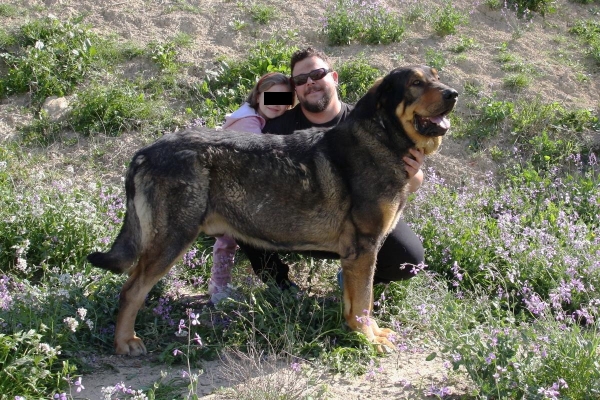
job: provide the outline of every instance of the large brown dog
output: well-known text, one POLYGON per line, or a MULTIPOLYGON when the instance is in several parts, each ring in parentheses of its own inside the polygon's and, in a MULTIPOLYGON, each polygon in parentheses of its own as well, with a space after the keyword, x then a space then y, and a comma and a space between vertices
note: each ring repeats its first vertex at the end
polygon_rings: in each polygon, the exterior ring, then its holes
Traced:
POLYGON ((421 148, 427 155, 436 150, 449 127, 447 116, 457 101, 457 91, 441 83, 435 69, 423 66, 396 69, 378 81, 357 104, 347 121, 329 130, 309 130, 286 136, 250 134, 197 128, 166 135, 153 144, 138 151, 133 158, 126 177, 127 211, 122 229, 108 253, 92 253, 87 258, 93 265, 119 273, 128 272, 129 278, 122 288, 115 337, 116 354, 140 355, 146 352, 143 341, 135 335, 134 326, 137 313, 149 291, 202 232, 215 236, 226 234, 254 246, 277 251, 320 250, 339 254, 343 271, 345 319, 350 328, 362 332, 382 350, 381 345, 392 346, 388 338, 393 331, 379 328, 369 316, 372 308, 372 285, 377 252, 383 240, 397 222, 407 197, 407 177, 403 160, 411 147, 421 148))

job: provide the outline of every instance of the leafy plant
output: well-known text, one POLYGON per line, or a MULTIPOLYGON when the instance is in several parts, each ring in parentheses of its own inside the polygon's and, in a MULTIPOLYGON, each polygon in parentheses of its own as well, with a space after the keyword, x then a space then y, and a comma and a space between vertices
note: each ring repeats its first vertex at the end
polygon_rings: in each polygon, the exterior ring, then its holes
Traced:
POLYGON ((363 55, 344 63, 337 67, 340 97, 346 102, 350 103, 354 103, 369 90, 374 83, 376 79, 384 75, 380 70, 369 65, 363 55))
POLYGON ((159 120, 160 114, 157 114, 157 108, 153 101, 146 98, 145 94, 132 85, 120 84, 112 87, 100 86, 93 86, 79 93, 77 100, 74 104, 69 121, 75 130, 86 135, 93 135, 100 132, 112 136, 116 136, 128 130, 137 129, 147 126, 146 121, 159 120))
POLYGON ((175 43, 171 42, 160 43, 156 42, 152 42, 148 45, 150 57, 163 71, 172 72, 176 72, 178 68, 177 59, 177 49, 175 43))
POLYGON ((458 26, 467 23, 467 18, 463 13, 457 10, 451 2, 447 1, 437 14, 433 21, 434 30, 438 35, 443 36, 454 34, 458 31, 458 26))
POLYGON ((458 43, 449 49, 453 52, 456 53, 462 53, 470 49, 478 47, 476 41, 472 38, 461 36, 458 43))
POLYGON ((573 27, 570 28, 570 32, 578 36, 589 46, 586 51, 588 55, 600 65, 600 22, 593 20, 582 21, 580 20, 575 23, 573 27))
POLYGON ((357 42, 365 44, 387 44, 399 41, 405 30, 403 22, 398 15, 389 11, 377 0, 335 0, 328 8, 323 29, 330 45, 342 45, 357 42))
POLYGON ((555 2, 551 0, 511 0, 507 5, 514 7, 520 17, 527 18, 530 12, 538 13, 543 16, 556 12, 555 2))
POLYGON ((425 58, 427 65, 435 68, 439 71, 442 71, 446 65, 447 61, 446 56, 442 52, 431 49, 427 49, 425 54, 425 58))
POLYGON ((4 396, 35 398, 44 398, 49 393, 58 391, 66 385, 63 378, 67 378, 76 371, 67 361, 61 362, 57 361, 60 348, 51 346, 42 341, 42 335, 33 330, 15 332, 12 336, 0 333, 0 390, 3 398, 9 398, 4 396))
POLYGON ((263 4, 258 3, 254 3, 250 5, 249 11, 251 16, 254 21, 262 25, 266 25, 274 18, 275 14, 275 9, 271 6, 263 4))
POLYGON ((0 88, 4 96, 12 94, 29 92, 35 102, 41 102, 47 97, 52 95, 61 96, 71 93, 77 84, 81 83, 90 71, 96 51, 95 43, 97 38, 89 29, 77 20, 64 23, 54 18, 47 17, 22 26, 19 35, 19 42, 25 47, 22 53, 4 53, 0 54, 9 67, 7 75, 0 80, 0 88))

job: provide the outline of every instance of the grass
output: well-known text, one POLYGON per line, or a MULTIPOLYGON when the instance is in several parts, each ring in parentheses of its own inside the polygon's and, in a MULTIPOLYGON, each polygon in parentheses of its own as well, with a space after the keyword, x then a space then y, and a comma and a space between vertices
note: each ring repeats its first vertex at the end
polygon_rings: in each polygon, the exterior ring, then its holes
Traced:
POLYGON ((506 88, 517 91, 523 90, 528 87, 531 83, 531 75, 524 73, 519 73, 515 74, 511 74, 507 76, 503 79, 503 83, 506 88))
POLYGON ((425 60, 426 64, 437 69, 439 71, 443 70, 447 63, 447 59, 444 53, 432 49, 428 49, 425 53, 425 60))
POLYGON ((459 26, 464 24, 467 22, 467 18, 464 13, 456 9, 454 5, 450 1, 446 1, 441 9, 438 10, 435 17, 433 17, 433 23, 434 31, 441 36, 445 36, 457 33, 459 26))
POLYGON ((256 3, 252 3, 249 7, 249 12, 253 20, 254 21, 261 25, 266 25, 273 20, 276 15, 276 11, 273 7, 264 4, 256 3))
MULTIPOLYGON (((581 144, 583 140, 581 133, 597 131, 599 127, 599 119, 591 110, 583 109, 566 110, 559 102, 546 103, 539 98, 527 101, 497 100, 493 98, 484 98, 483 101, 476 100, 472 107, 475 115, 467 121, 457 121, 461 126, 460 131, 454 133, 457 137, 466 138, 472 141, 472 146, 478 148, 486 139, 502 137, 509 138, 510 142, 517 145, 529 155, 538 168, 542 165, 538 163, 541 154, 555 158, 560 156, 565 157, 570 153, 584 150, 581 144)), ((478 96, 479 92, 469 84, 466 89, 473 96, 478 96)))
POLYGON ((340 96, 350 103, 355 103, 373 84, 377 78, 381 77, 385 74, 378 69, 371 66, 364 55, 362 55, 335 67, 338 72, 339 90, 340 96))
POLYGON ((96 52, 95 42, 97 37, 87 27, 76 20, 72 22, 62 22, 55 18, 49 17, 23 25, 14 40, 21 44, 21 51, 15 54, 11 53, 3 53, 4 62, 9 66, 7 75, 0 79, 0 94, 4 96, 14 94, 29 92, 35 102, 41 103, 46 97, 54 95, 61 96, 70 94, 78 84, 82 83, 89 72, 96 52))
POLYGON ((400 41, 405 31, 403 22, 397 14, 388 10, 386 6, 378 0, 335 0, 329 3, 328 8, 324 22, 323 31, 330 45, 342 45, 356 42, 364 44, 387 44, 400 41))
MULTIPOLYGON (((523 97, 521 90, 532 68, 511 50, 512 42, 500 45, 497 65, 507 85, 491 93, 477 79, 464 83, 464 111, 452 114, 453 136, 466 141, 474 152, 488 152, 497 162, 497 179, 462 177, 458 183, 444 182, 433 169, 427 170, 425 185, 412 196, 405 217, 424 242, 428 267, 413 280, 375 287, 375 318, 399 332, 397 362, 423 337, 438 350, 427 358, 444 360, 450 372, 465 374, 474 382, 472 397, 505 399, 596 398, 600 390, 598 351, 600 214, 598 149, 584 140, 600 131, 597 109, 571 108, 547 99, 523 97)), ((83 353, 111 353, 118 294, 125 278, 93 269, 84 259, 89 252, 108 246, 119 230, 124 210, 121 182, 103 178, 106 169, 122 171, 127 161, 105 166, 111 148, 98 145, 81 156, 71 155, 58 169, 48 153, 55 146, 71 149, 64 132, 76 131, 75 142, 134 131, 149 140, 173 128, 192 124, 219 125, 226 114, 238 107, 259 76, 271 70, 289 74, 289 58, 295 49, 293 37, 285 36, 253 43, 241 59, 219 57, 203 79, 188 83, 180 79, 186 66, 178 55, 192 40, 181 34, 143 46, 98 36, 80 20, 43 19, 30 21, 15 32, 3 30, 0 37, 6 74, 1 77, 2 97, 28 93, 32 101, 21 112, 31 112, 31 122, 24 125, 17 140, 0 142, 0 398, 77 398, 90 368, 83 353), (39 110, 39 103, 49 95, 74 95, 71 114, 65 121, 53 122, 39 110), (153 76, 125 77, 122 66, 135 60, 147 62, 153 76), (93 170, 93 176, 80 176, 82 170, 93 170)), ((302 292, 281 293, 268 288, 238 267, 233 283, 240 297, 213 307, 189 293, 206 291, 213 239, 202 236, 171 271, 150 293, 137 319, 136 331, 163 363, 184 369, 183 379, 163 380, 134 394, 117 381, 109 389, 114 397, 165 398, 179 392, 185 398, 194 399, 204 360, 222 356, 231 373, 244 383, 258 370, 285 369, 282 379, 267 376, 227 391, 228 398, 327 398, 327 387, 319 372, 325 369, 376 378, 380 358, 363 336, 344 330, 339 288, 335 284, 336 262, 322 263, 291 256, 302 292)), ((375 1, 364 2, 379 14, 376 20, 360 3, 342 0, 323 31, 329 44, 361 43, 380 44, 397 42, 421 20, 442 48, 461 55, 478 46, 475 34, 461 35, 467 17, 446 2, 437 17, 428 16, 418 4, 407 5, 405 15, 399 15, 375 1), (442 46, 452 29, 459 34, 456 46, 442 46)), ((383 72, 364 54, 336 64, 341 98, 354 103, 383 72)), ((582 42, 581 55, 593 58, 599 29, 593 20, 576 22, 570 32, 582 42)), ((446 68, 447 51, 431 50, 422 56, 437 69, 446 68)), ((448 388, 429 388, 419 393, 442 397, 448 388)), ((170 12, 189 9, 185 2, 176 2, 170 12)), ((543 8, 549 3, 516 5, 543 8)), ((11 7, 0 7, 0 14, 11 13, 11 7)), ((581 73, 593 73, 581 64, 581 73)), ((237 264, 247 264, 241 255, 237 264)))
POLYGON ((578 36, 588 46, 586 50, 587 54, 600 66, 600 23, 593 20, 589 20, 587 21, 578 21, 570 30, 570 32, 578 36))
POLYGON ((0 4, 0 16, 3 17, 13 17, 17 15, 19 10, 17 6, 10 4, 0 4))
POLYGON ((477 48, 478 46, 475 40, 475 39, 469 37, 463 36, 461 36, 458 43, 450 48, 451 51, 458 54, 463 53, 469 50, 470 49, 477 48))

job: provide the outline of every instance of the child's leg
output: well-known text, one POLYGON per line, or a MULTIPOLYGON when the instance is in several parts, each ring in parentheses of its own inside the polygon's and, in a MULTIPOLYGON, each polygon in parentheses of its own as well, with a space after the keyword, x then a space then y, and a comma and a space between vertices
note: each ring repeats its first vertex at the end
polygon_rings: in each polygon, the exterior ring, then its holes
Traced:
POLYGON ((231 282, 231 272, 234 262, 235 253, 237 245, 234 239, 230 236, 224 235, 225 236, 218 237, 213 248, 213 264, 211 270, 211 277, 209 281, 209 294, 213 294, 221 292, 227 288, 227 284, 231 282))

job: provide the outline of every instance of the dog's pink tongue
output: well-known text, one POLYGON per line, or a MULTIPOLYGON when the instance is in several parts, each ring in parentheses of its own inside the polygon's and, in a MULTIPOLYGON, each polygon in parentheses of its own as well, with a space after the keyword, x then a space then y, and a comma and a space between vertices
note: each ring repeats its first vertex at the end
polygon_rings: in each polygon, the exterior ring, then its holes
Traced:
POLYGON ((449 129, 450 127, 450 122, 448 118, 440 115, 441 116, 432 117, 431 116, 430 121, 438 125, 442 128, 445 129, 449 129))

